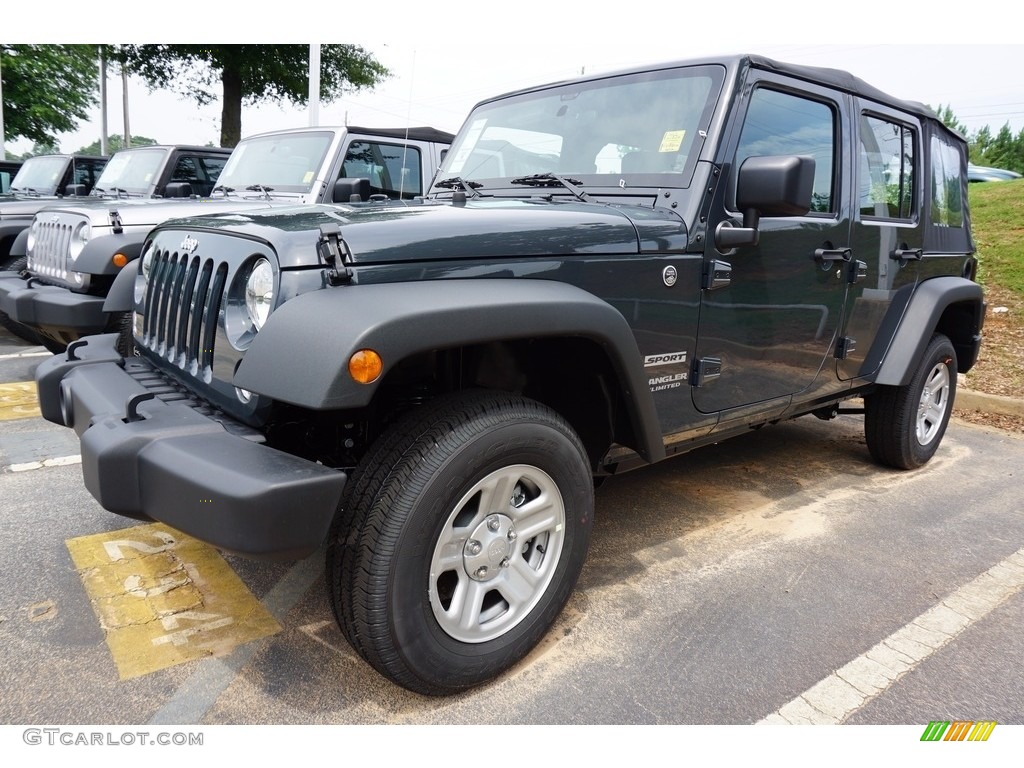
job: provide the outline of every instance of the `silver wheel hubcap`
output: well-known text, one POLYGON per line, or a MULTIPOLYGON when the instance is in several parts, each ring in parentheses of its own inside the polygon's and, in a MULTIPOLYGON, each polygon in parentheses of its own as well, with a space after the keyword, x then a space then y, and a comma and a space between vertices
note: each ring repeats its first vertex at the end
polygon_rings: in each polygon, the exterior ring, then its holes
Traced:
POLYGON ((522 621, 536 605, 551 583, 563 547, 566 509, 557 486, 547 473, 531 465, 511 465, 489 474, 474 485, 456 505, 446 521, 436 544, 431 562, 428 596, 436 620, 448 635, 461 642, 480 643, 499 637, 522 621))
POLYGON ((918 408, 916 423, 916 436, 918 441, 922 446, 927 445, 935 438, 942 424, 949 407, 950 380, 949 367, 944 363, 940 362, 935 365, 927 375, 918 408))

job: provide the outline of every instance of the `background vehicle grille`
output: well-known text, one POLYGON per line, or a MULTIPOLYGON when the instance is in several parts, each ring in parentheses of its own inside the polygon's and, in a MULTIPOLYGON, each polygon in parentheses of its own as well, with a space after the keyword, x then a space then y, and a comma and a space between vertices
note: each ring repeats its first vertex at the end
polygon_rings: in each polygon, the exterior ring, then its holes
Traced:
POLYGON ((44 221, 40 219, 37 226, 35 241, 28 260, 28 269, 39 276, 63 281, 67 281, 67 262, 73 225, 64 220, 56 221, 44 221))
POLYGON ((226 262, 216 263, 213 259, 159 251, 152 258, 150 277, 146 290, 142 342, 146 347, 191 375, 210 380, 219 311, 227 278, 228 266, 226 262))

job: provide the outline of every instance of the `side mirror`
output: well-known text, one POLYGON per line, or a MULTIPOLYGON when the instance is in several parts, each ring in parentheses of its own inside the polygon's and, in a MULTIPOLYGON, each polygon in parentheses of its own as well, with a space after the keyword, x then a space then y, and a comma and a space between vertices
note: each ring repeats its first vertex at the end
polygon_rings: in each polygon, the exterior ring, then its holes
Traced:
POLYGON ((83 184, 68 184, 65 188, 65 196, 81 197, 88 196, 89 192, 87 186, 83 184))
POLYGON ((332 195, 332 202, 338 203, 361 202, 368 200, 370 196, 370 183, 368 178, 340 178, 335 182, 332 195))
POLYGON ((164 189, 164 198, 190 198, 193 194, 191 184, 187 182, 178 181, 176 182, 169 182, 164 189))
POLYGON ((719 226, 716 231, 716 247, 722 252, 736 247, 757 244, 759 237, 758 228, 760 216, 800 216, 809 213, 811 203, 815 168, 815 159, 805 156, 757 156, 747 158, 740 167, 737 178, 737 206, 743 213, 743 227, 719 226))

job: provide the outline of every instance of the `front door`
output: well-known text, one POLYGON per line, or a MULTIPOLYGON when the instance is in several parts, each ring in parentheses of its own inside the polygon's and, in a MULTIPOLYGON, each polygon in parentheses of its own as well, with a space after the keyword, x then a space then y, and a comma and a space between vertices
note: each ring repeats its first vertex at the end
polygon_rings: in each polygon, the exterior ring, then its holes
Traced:
POLYGON ((740 227, 743 213, 734 208, 737 169, 748 156, 807 155, 816 161, 811 209, 806 216, 760 218, 758 244, 720 253, 709 236, 704 263, 731 266, 730 278, 706 284, 702 297, 692 392, 694 405, 705 414, 787 397, 815 386, 835 385, 834 365, 829 364, 846 297, 851 213, 843 185, 849 174, 849 139, 840 126, 844 104, 830 91, 793 80, 764 73, 744 89, 746 106, 742 124, 728 143, 721 163, 729 165, 728 184, 721 206, 710 214, 710 232, 724 219, 740 227))

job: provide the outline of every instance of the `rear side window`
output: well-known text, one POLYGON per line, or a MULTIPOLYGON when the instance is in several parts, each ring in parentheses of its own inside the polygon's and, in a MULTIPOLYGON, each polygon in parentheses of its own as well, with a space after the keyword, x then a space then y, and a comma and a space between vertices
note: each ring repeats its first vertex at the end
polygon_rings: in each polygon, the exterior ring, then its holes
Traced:
POLYGON ((915 138, 914 132, 906 126, 880 117, 865 114, 861 116, 859 156, 859 208, 862 216, 896 219, 911 219, 913 212, 914 190, 916 177, 915 138))
POLYGON ((964 211, 962 195, 963 186, 961 175, 960 153, 938 135, 931 138, 931 219, 933 225, 959 228, 964 226, 964 211))
POLYGON ((796 155, 812 157, 815 161, 815 175, 812 196, 811 212, 832 213, 835 184, 834 176, 836 149, 835 111, 828 104, 793 94, 761 87, 753 92, 738 146, 733 173, 736 174, 743 161, 752 156, 796 155))

